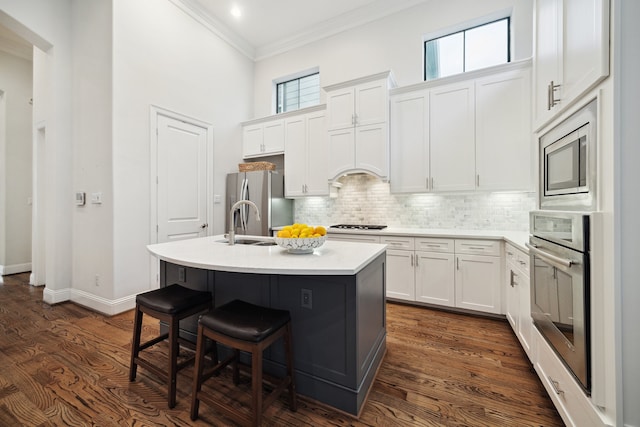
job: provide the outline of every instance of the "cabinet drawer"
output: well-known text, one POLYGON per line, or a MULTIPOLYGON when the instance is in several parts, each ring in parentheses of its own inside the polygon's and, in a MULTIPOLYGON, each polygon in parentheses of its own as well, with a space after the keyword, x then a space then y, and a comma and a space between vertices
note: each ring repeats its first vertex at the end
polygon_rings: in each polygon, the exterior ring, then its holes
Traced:
POLYGON ((422 251, 437 252, 454 253, 454 247, 455 247, 453 239, 429 238, 417 238, 415 246, 416 250, 422 251))
POLYGON ((505 244, 505 255, 506 261, 510 263, 515 266, 528 276, 529 274, 529 255, 514 246, 510 244, 505 244))
POLYGON ((345 241, 359 242, 374 243, 380 243, 380 237, 375 235, 355 234, 338 234, 328 233, 328 240, 345 241))
POLYGON ((535 336, 537 352, 535 368, 542 382, 555 406, 565 422, 569 426, 573 426, 600 425, 601 422, 591 407, 586 396, 559 359, 541 335, 535 330, 535 336))
POLYGON ((455 252, 462 254, 472 254, 496 256, 501 256, 501 241, 495 240, 473 240, 455 239, 455 252))
POLYGON ((415 239, 411 237, 389 236, 382 236, 380 239, 380 243, 387 244, 389 249, 406 250, 414 250, 415 246, 415 239))

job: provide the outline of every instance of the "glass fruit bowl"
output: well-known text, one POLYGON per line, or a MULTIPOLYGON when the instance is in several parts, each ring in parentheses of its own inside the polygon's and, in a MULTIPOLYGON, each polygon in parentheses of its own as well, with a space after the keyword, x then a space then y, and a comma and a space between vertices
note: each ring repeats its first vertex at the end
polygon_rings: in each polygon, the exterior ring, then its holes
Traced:
POLYGON ((289 253, 300 254, 304 254, 313 253, 314 249, 323 245, 327 238, 327 235, 319 237, 291 238, 274 237, 274 239, 277 245, 286 249, 289 253))

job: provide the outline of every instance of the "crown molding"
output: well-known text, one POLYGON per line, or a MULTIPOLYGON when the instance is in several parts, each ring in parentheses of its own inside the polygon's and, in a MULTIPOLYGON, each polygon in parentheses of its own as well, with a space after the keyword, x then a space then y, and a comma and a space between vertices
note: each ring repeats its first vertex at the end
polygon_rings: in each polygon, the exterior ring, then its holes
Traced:
POLYGON ((243 38, 229 28, 220 21, 205 12, 201 6, 196 1, 190 0, 169 0, 170 2, 197 21, 206 28, 231 46, 250 59, 255 61, 255 48, 243 38))

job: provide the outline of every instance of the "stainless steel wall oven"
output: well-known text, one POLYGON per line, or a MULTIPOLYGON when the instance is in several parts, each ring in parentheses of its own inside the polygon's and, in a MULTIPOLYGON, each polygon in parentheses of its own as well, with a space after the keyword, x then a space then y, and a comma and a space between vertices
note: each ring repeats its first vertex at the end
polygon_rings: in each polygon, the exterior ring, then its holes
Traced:
POLYGON ((591 391, 590 295, 589 258, 589 229, 590 217, 588 213, 583 213, 564 211, 532 211, 530 215, 530 240, 528 245, 531 263, 531 315, 535 325, 588 395, 591 391))

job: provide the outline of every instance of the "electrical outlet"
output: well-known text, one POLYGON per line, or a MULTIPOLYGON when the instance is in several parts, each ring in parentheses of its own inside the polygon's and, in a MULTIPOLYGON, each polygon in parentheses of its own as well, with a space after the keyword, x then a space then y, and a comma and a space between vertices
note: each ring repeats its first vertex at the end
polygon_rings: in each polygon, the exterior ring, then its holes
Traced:
POLYGON ((304 308, 312 309, 312 291, 308 289, 301 289, 301 307, 304 308))
POLYGON ((179 267, 178 270, 178 280, 181 282, 185 282, 186 280, 186 268, 182 267, 179 267))
POLYGON ((95 286, 98 287, 100 286, 100 277, 97 273, 95 276, 95 286))

